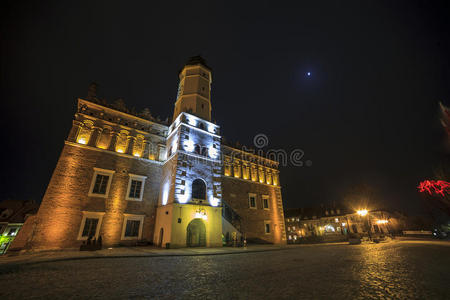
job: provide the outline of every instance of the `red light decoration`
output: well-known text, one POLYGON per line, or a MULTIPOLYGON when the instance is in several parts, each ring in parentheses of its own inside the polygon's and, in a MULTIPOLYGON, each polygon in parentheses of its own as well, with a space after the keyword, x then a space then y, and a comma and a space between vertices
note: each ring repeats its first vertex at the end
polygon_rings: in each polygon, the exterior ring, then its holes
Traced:
POLYGON ((426 180, 421 182, 420 183, 418 187, 420 193, 421 192, 428 192, 428 194, 433 195, 433 194, 440 195, 444 197, 446 193, 450 195, 450 183, 442 180, 426 180))

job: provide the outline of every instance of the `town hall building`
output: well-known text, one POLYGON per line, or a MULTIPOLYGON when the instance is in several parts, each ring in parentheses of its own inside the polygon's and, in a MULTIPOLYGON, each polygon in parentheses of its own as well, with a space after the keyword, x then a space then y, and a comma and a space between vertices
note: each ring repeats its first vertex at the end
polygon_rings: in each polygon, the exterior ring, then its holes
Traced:
POLYGON ((211 121, 211 90, 212 76, 211 69, 202 57, 192 57, 180 71, 178 91, 173 117, 170 124, 154 118, 148 113, 136 114, 118 106, 111 105, 97 98, 95 85, 91 86, 86 99, 78 99, 77 108, 71 129, 37 214, 27 220, 11 248, 39 250, 69 248, 76 248, 88 240, 102 240, 103 246, 130 245, 148 243, 169 248, 202 246, 209 247, 223 246, 224 240, 243 239, 248 241, 278 244, 286 244, 286 237, 278 165, 276 161, 228 145, 222 140, 220 126, 211 121))

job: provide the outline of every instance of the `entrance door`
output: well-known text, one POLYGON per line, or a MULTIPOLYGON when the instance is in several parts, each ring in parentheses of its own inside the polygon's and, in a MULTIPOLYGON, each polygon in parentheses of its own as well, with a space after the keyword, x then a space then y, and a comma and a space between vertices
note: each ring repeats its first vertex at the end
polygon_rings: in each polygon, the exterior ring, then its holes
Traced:
POLYGON ((202 219, 193 219, 189 224, 187 228, 187 235, 186 239, 188 248, 189 247, 205 247, 206 245, 206 228, 204 223, 202 219))
POLYGON ((163 238, 164 230, 162 227, 160 230, 158 245, 160 247, 162 247, 163 242, 163 238))

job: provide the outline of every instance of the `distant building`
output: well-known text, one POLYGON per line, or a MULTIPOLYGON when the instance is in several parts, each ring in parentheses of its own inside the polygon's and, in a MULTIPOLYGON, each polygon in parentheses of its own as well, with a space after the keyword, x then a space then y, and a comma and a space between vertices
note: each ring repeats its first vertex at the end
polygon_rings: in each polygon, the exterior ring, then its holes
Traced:
POLYGON ((161 247, 222 246, 224 237, 233 236, 279 244, 286 242, 278 166, 277 162, 223 144, 219 126, 211 121, 211 95, 212 71, 201 57, 192 57, 179 73, 179 83, 173 118, 170 125, 152 117, 148 109, 139 114, 128 111, 121 100, 110 106, 96 97, 96 85, 91 85, 87 99, 79 99, 72 127, 35 219, 29 222, 26 236, 16 248, 35 249, 53 249, 78 247, 89 238, 96 239, 101 237, 104 246, 125 245, 134 245, 139 242, 150 242, 161 247))
POLYGON ((366 216, 362 216, 355 211, 344 207, 330 207, 321 206, 315 207, 292 209, 285 210, 285 219, 288 243, 299 243, 309 239, 314 240, 310 237, 318 237, 317 240, 330 241, 335 241, 346 240, 348 235, 352 233, 363 235, 374 234, 372 235, 391 234, 400 232, 402 228, 402 215, 398 213, 390 212, 382 210, 376 210, 368 211, 366 216))
POLYGON ((26 220, 37 212, 39 205, 32 201, 10 200, 4 200, 0 202, 0 255, 6 253, 8 249, 18 234, 26 220))

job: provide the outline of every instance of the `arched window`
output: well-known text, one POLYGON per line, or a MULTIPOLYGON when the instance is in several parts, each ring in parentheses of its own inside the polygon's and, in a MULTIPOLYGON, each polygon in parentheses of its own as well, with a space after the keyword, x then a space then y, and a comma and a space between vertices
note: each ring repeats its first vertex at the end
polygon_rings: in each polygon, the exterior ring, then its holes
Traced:
POLYGON ((206 156, 208 156, 208 149, 206 147, 202 147, 201 151, 201 155, 206 156))
POLYGON ((194 153, 201 154, 201 149, 200 145, 196 144, 195 147, 194 151, 196 152, 194 153))
POLYGON ((199 126, 200 129, 205 130, 205 125, 202 123, 200 123, 199 126))
POLYGON ((206 185, 204 181, 200 179, 195 179, 192 184, 192 199, 206 200, 206 185))

